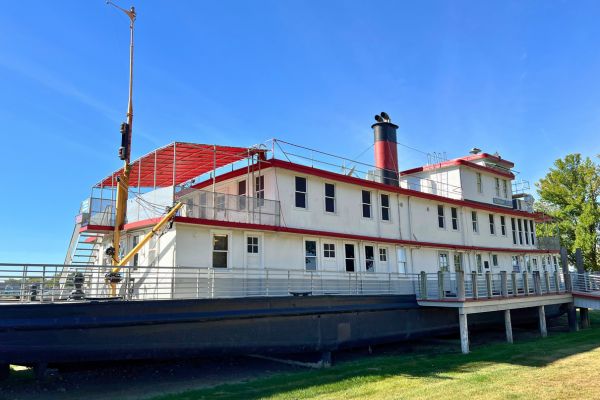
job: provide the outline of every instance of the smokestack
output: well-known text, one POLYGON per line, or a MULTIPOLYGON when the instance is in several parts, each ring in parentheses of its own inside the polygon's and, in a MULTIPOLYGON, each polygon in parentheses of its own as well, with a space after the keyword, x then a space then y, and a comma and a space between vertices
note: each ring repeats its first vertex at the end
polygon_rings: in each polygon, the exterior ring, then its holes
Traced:
POLYGON ((387 113, 383 112, 375 117, 376 123, 372 125, 374 133, 375 164, 379 173, 379 181, 382 183, 395 186, 399 186, 399 175, 396 131, 398 126, 391 123, 391 119, 387 113))

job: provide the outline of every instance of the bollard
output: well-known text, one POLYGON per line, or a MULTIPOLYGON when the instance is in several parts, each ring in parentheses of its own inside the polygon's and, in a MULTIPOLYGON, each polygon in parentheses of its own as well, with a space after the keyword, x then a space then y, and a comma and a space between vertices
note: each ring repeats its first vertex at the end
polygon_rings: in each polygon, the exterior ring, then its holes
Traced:
POLYGON ((502 271, 500 272, 501 282, 501 293, 502 297, 507 298, 508 296, 508 288, 507 273, 506 271, 502 271))
POLYGON ((485 274, 486 282, 487 298, 491 298, 493 297, 492 288, 492 277, 490 272, 488 270, 485 274))
POLYGON ((462 271, 457 271, 456 273, 457 289, 457 300, 460 301, 464 302, 466 297, 465 293, 465 289, 464 272, 462 271))
POLYGON ((30 301, 35 301, 37 300, 38 290, 39 287, 37 283, 35 283, 30 286, 30 301))
POLYGON ((523 273, 523 284, 524 292, 525 296, 529 296, 529 286, 528 273, 529 272, 525 271, 523 273))

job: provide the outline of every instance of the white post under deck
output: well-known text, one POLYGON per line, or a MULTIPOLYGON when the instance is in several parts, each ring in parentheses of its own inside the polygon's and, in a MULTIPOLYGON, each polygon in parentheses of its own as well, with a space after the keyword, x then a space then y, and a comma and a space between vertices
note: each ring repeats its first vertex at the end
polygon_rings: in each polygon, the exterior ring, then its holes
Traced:
POLYGON ((459 324, 460 334, 461 346, 461 350, 463 354, 469 354, 469 342, 468 323, 468 319, 467 314, 459 310, 459 324))
POLYGON ((544 307, 543 305, 538 307, 539 325, 541 337, 547 337, 547 329, 545 311, 544 307))

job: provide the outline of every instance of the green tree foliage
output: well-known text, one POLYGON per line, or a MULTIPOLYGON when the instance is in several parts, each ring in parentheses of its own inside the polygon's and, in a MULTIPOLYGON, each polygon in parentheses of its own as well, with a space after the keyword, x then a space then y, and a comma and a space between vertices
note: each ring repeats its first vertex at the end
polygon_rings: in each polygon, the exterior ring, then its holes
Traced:
MULTIPOLYGON (((545 177, 536 184, 540 200, 536 208, 553 217, 553 222, 545 224, 539 224, 537 231, 539 237, 552 236, 558 234, 562 245, 568 249, 572 257, 576 248, 582 248, 586 268, 596 270, 600 269, 598 254, 598 230, 600 223, 599 191, 600 187, 600 167, 589 158, 582 159, 581 154, 569 154, 563 159, 558 159, 545 177)), ((574 258, 569 261, 574 262, 574 258)))

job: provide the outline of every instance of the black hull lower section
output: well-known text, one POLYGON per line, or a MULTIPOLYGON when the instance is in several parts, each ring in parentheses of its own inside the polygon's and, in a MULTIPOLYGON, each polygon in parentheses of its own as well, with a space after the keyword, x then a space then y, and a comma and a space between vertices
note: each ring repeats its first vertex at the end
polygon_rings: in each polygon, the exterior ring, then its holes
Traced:
MULTIPOLYGON (((129 302, 107 301, 73 303, 0 305, 0 363, 28 365, 39 363, 58 363, 109 360, 123 360, 190 357, 215 354, 282 353, 332 351, 344 348, 406 340, 421 337, 457 332, 458 322, 456 309, 418 307, 414 296, 309 296, 301 297, 140 301, 129 302)), ((503 324, 502 314, 497 312, 469 315, 469 325, 478 327, 494 324, 503 324)), ((535 322, 538 316, 535 309, 512 310, 512 323, 535 322)), ((563 312, 557 307, 547 307, 547 317, 555 317, 563 312)))

